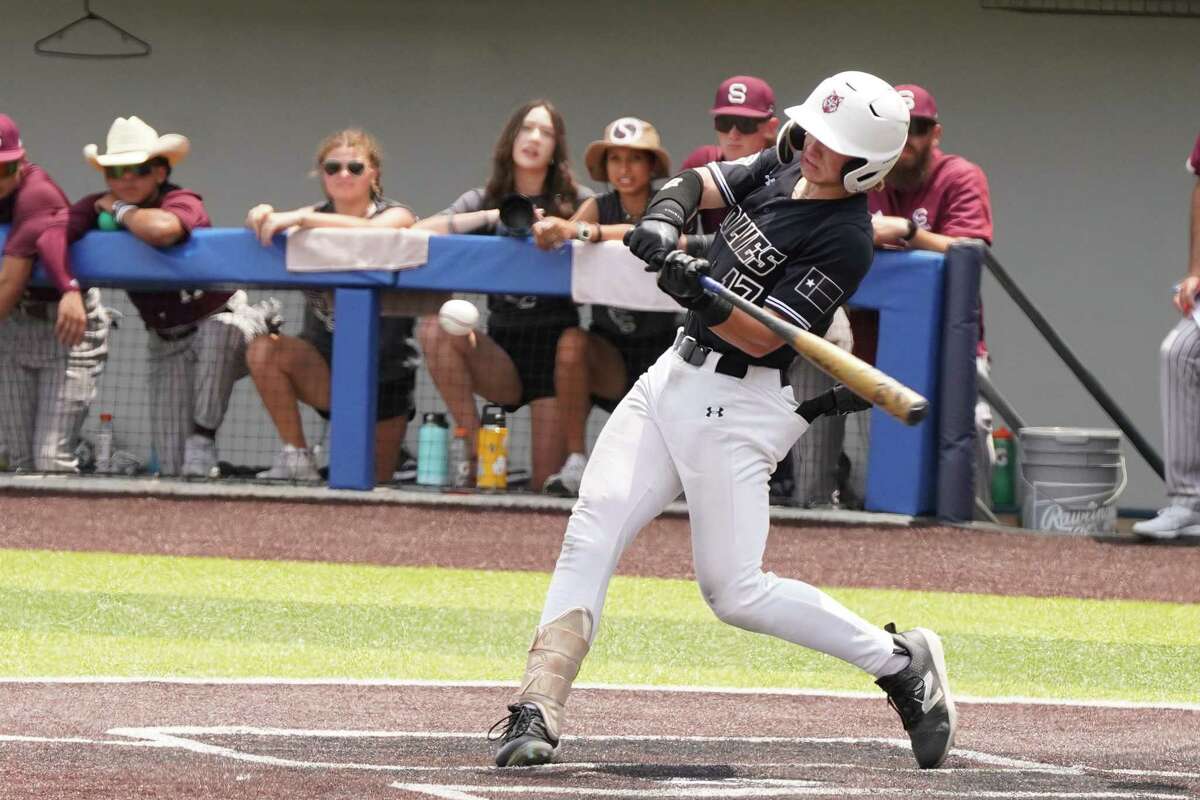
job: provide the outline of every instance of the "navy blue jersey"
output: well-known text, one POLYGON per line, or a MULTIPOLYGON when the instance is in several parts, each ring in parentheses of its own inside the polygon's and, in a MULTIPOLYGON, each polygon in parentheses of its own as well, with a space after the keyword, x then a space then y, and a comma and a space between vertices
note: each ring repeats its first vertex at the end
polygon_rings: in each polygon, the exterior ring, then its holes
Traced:
MULTIPOLYGON (((835 309, 845 303, 867 273, 873 258, 873 232, 865 195, 858 194, 839 200, 796 200, 791 196, 801 176, 800 159, 783 166, 772 148, 736 161, 706 164, 730 210, 707 254, 713 276, 739 295, 804 329, 823 336, 835 309)), ((688 314, 686 332, 721 353, 742 351, 708 330, 695 314, 688 314)), ((777 350, 758 358, 744 354, 748 363, 783 368, 792 361, 796 353, 783 344, 777 350)))

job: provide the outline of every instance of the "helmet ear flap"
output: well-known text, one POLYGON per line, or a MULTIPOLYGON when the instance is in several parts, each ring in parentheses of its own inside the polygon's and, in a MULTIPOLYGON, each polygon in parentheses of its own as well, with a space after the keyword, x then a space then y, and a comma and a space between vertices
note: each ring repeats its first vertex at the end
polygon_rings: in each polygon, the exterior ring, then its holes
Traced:
POLYGON ((805 131, 792 119, 788 119, 777 135, 776 149, 779 160, 782 164, 790 163, 796 152, 803 150, 805 131))

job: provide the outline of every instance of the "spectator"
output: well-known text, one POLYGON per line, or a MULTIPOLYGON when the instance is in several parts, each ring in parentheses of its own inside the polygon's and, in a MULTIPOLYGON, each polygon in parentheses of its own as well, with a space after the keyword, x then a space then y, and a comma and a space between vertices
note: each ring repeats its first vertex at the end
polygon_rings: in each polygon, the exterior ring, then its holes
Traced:
MULTIPOLYGON (((331 294, 323 291, 307 291, 303 329, 299 337, 273 334, 253 340, 246 357, 253 380, 284 444, 271 469, 258 473, 258 478, 315 481, 321 478, 306 442, 298 402, 304 402, 328 420, 330 408, 334 315, 331 294)), ((266 247, 276 233, 291 228, 408 228, 417 220, 410 209, 382 194, 380 150, 374 138, 361 130, 347 129, 327 137, 318 148, 316 159, 325 197, 325 202, 282 213, 263 203, 249 210, 246 223, 266 247)), ((383 317, 380 323, 378 354, 378 387, 375 438, 375 481, 390 482, 414 408, 413 393, 419 357, 412 343, 413 319, 401 317, 383 317)))
MULTIPOLYGON (((554 385, 555 355, 561 333, 579 325, 578 309, 568 297, 491 295, 488 299, 489 316, 486 335, 462 337, 449 334, 431 317, 418 325, 418 335, 430 374, 458 425, 466 429, 470 441, 474 441, 480 423, 474 397, 476 392, 511 411, 529 403, 532 417, 532 486, 540 487, 564 461, 565 450, 560 413, 554 385)), ((417 226, 439 233, 497 233, 500 229, 497 208, 505 197, 514 192, 527 196, 547 214, 569 219, 591 191, 577 186, 570 170, 563 118, 549 101, 538 99, 519 107, 507 122, 494 148, 492 173, 485 187, 468 190, 437 216, 421 221, 417 226)))
MULTIPOLYGON (((587 417, 593 403, 611 412, 643 372, 671 345, 682 314, 666 312, 642 312, 594 304, 590 329, 568 328, 558 340, 554 378, 568 456, 559 471, 546 480, 543 491, 563 496, 576 496, 586 462, 585 438, 587 417)), ((538 245, 545 248, 556 247, 573 238, 585 242, 618 241, 641 219, 650 198, 652 180, 670 175, 670 160, 652 123, 626 116, 607 125, 603 139, 591 142, 584 155, 589 176, 596 182, 606 182, 613 188, 607 193, 585 200, 572 218, 548 217, 535 223, 533 231, 538 245)))
MULTIPOLYGON (((775 94, 766 80, 752 76, 740 75, 728 78, 718 86, 711 113, 719 144, 697 147, 685 161, 682 168, 697 168, 714 161, 733 161, 756 153, 775 144, 780 122, 775 115, 775 94)), ((815 419, 806 436, 802 437, 778 466, 771 482, 771 497, 810 506, 829 503, 834 489, 838 488, 837 471, 844 438, 845 419, 841 415, 815 419)), ((799 397, 813 397, 832 388, 835 382, 804 359, 797 359, 789 375, 799 397)), ((839 306, 824 337, 846 350, 851 349, 852 339, 845 311, 839 306)), ((730 209, 703 209, 699 213, 702 230, 710 235, 716 233, 730 209)))
MULTIPOLYGON (((127 292, 150 333, 148 340, 151 437, 162 475, 209 477, 217 472, 216 432, 226 413, 234 383, 246 375, 245 350, 251 339, 267 332, 267 319, 277 314, 278 304, 273 299, 253 306, 248 304, 245 292, 187 290, 127 292)), ((72 242, 102 223, 122 228, 151 246, 164 248, 184 242, 195 228, 212 226, 201 196, 170 181, 173 169, 189 154, 190 142, 179 134, 160 135, 139 117, 117 118, 109 130, 104 155, 94 143, 84 147, 84 160, 103 174, 109 190, 87 195, 71 206, 67 232, 72 242)))
POLYGON ((1155 518, 1137 523, 1132 527, 1135 534, 1158 539, 1172 539, 1181 535, 1200 536, 1200 438, 1196 428, 1200 415, 1196 407, 1200 399, 1200 324, 1196 319, 1197 295, 1200 291, 1200 136, 1187 162, 1187 169, 1197 176, 1191 198, 1188 275, 1174 288, 1174 304, 1183 317, 1163 341, 1160 350, 1161 406, 1164 432, 1166 480, 1169 505, 1159 511, 1155 518))
MULTIPOLYGON (((942 152, 939 147, 943 131, 934 97, 918 85, 901 85, 896 88, 911 108, 909 135, 898 162, 888 176, 883 191, 869 194, 876 246, 889 249, 915 249, 945 252, 954 241, 972 238, 992 244, 993 229, 988 183, 983 169, 963 157, 942 152)), ((991 435, 993 425, 991 407, 980 399, 976 406, 976 494, 983 502, 990 505, 990 478, 995 456, 991 435)), ((859 311, 851 314, 857 354, 873 363, 878 332, 876 314, 859 311)), ((978 367, 986 376, 990 361, 981 326, 977 355, 978 367)))
POLYGON ((96 383, 106 364, 109 321, 97 288, 84 293, 70 271, 66 232, 68 199, 44 169, 28 161, 16 123, 0 113, 0 223, 11 225, 5 245, 0 273, 0 443, 7 444, 10 469, 74 472, 78 467, 75 453, 81 427, 96 393, 96 383), (35 257, 41 260, 54 288, 29 288, 35 257))

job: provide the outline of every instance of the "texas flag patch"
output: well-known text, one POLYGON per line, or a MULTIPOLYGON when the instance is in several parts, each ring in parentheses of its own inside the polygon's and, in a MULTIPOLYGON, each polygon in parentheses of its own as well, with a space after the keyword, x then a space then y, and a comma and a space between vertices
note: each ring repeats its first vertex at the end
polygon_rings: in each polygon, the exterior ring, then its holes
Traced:
POLYGON ((795 288, 796 293, 815 307, 821 316, 833 310, 844 295, 844 290, 832 279, 815 267, 810 269, 798 283, 795 288))

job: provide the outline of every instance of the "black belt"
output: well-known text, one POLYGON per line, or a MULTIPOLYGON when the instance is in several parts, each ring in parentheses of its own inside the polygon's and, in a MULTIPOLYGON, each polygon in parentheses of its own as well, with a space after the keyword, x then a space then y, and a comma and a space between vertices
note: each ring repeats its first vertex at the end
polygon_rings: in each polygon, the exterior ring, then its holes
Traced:
MULTIPOLYGON (((677 338, 673 346, 676 351, 684 361, 694 366, 700 366, 705 363, 713 348, 700 344, 694 337, 680 334, 677 338)), ((760 366, 751 364, 742 356, 732 353, 722 353, 719 358, 714 369, 716 373, 725 375, 739 379, 743 379, 751 366, 760 366)), ((775 370, 779 373, 780 386, 790 385, 785 370, 775 370)))
POLYGON ((190 325, 180 329, 172 329, 162 330, 153 328, 148 329, 163 341, 172 342, 181 340, 192 336, 197 330, 197 325, 190 325))

